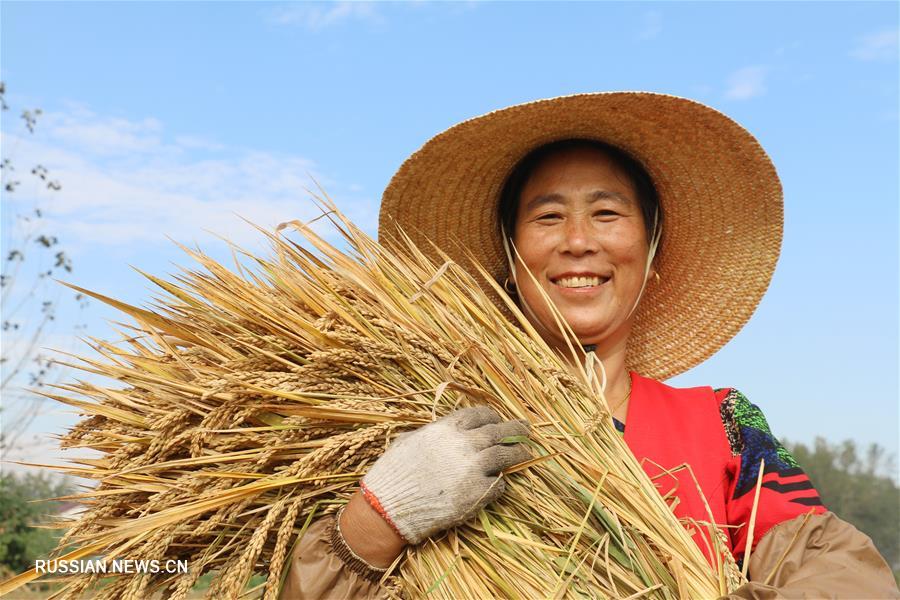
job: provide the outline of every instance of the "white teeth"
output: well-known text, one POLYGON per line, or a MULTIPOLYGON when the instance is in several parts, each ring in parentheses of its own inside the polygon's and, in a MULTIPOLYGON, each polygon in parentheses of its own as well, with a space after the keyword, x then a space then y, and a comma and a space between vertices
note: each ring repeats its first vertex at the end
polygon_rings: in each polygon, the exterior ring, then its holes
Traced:
POLYGON ((601 285, 601 277, 592 276, 590 277, 580 276, 578 277, 567 277, 561 278, 555 281, 555 284, 561 287, 572 288, 589 287, 601 285))

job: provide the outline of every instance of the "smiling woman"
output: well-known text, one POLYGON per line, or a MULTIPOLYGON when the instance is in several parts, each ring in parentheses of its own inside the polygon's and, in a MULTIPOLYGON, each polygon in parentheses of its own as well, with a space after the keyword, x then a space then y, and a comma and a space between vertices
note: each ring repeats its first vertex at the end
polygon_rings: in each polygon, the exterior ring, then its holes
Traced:
POLYGON ((627 401, 614 402, 630 393, 625 370, 625 354, 635 308, 649 272, 653 276, 650 247, 658 226, 656 196, 648 177, 636 163, 627 168, 627 158, 597 143, 584 140, 571 140, 540 147, 526 157, 518 167, 501 201, 501 223, 511 222, 509 245, 516 250, 510 270, 520 303, 541 335, 551 346, 564 353, 566 345, 543 291, 582 345, 592 345, 603 362, 607 375, 617 375, 607 389, 607 397, 613 400, 614 416, 624 421, 627 401), (503 215, 503 211, 512 212, 512 217, 503 215))
MULTIPOLYGON (((595 369, 609 404, 598 398, 598 412, 609 418, 706 556, 714 561, 711 534, 695 524, 712 521, 731 554, 749 570, 749 582, 732 593, 734 598, 815 597, 900 597, 891 572, 868 538, 828 511, 799 465, 773 436, 760 410, 735 389, 674 388, 659 382, 699 364, 730 340, 751 316, 768 285, 778 257, 782 232, 782 196, 775 169, 753 136, 724 115, 690 100, 650 93, 611 93, 571 96, 510 107, 462 123, 433 138, 403 164, 384 194, 379 237, 388 241, 400 227, 422 248, 436 246, 463 266, 478 261, 518 304, 537 333, 567 361, 595 369)), ((407 544, 416 544, 470 518, 505 491, 501 472, 529 457, 519 440, 529 429, 524 421, 505 421, 485 406, 456 411, 396 440, 362 479, 359 491, 336 517, 314 523, 297 545, 283 598, 365 597, 380 595, 379 582, 407 544)))

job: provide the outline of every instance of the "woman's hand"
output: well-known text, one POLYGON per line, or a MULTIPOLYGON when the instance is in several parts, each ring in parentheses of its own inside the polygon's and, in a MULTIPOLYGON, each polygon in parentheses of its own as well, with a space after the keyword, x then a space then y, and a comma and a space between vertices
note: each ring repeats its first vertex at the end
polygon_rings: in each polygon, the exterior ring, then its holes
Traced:
POLYGON ((357 492, 350 500, 340 515, 340 532, 345 542, 353 551, 357 555, 370 565, 379 569, 383 569, 390 566, 406 545, 406 541, 369 504, 361 492, 357 492))
POLYGON ((362 491, 369 507, 360 505, 362 498, 355 497, 344 512, 340 526, 346 542, 359 556, 377 566, 388 564, 402 549, 404 543, 417 543, 437 532, 463 522, 501 494, 506 486, 499 472, 529 458, 531 454, 522 443, 502 444, 503 438, 528 435, 528 424, 524 421, 503 421, 494 410, 484 406, 458 410, 412 432, 399 436, 362 480, 362 491), (380 526, 372 523, 373 512, 383 518, 380 526), (387 535, 385 527, 395 536, 387 535))

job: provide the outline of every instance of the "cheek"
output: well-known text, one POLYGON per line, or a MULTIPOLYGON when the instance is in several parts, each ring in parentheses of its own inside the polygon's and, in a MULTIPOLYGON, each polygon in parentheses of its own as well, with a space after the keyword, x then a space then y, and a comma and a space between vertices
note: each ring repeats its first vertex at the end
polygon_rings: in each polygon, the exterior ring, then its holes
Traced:
POLYGON ((545 268, 551 256, 556 243, 553 239, 553 236, 532 231, 518 232, 514 239, 515 249, 513 253, 513 259, 520 270, 523 262, 535 275, 545 268))
POLYGON ((529 272, 537 279, 541 270, 540 261, 532 253, 524 252, 520 248, 518 257, 514 257, 516 285, 521 289, 534 286, 529 272))
POLYGON ((621 264, 626 265, 638 265, 642 267, 645 265, 649 250, 646 244, 640 243, 633 243, 618 249, 617 256, 621 264))
POLYGON ((614 260, 622 265, 626 265, 639 264, 642 268, 645 264, 649 253, 649 246, 645 239, 644 229, 637 230, 633 228, 628 228, 621 231, 616 235, 610 237, 609 242, 606 247, 609 254, 614 260))

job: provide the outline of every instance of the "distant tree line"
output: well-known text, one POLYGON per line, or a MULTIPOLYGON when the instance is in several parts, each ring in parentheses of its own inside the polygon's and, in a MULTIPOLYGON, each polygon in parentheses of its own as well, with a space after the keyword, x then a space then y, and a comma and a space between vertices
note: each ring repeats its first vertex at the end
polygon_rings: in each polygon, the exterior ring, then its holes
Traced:
POLYGON ((870 536, 895 573, 900 569, 900 489, 897 484, 895 458, 886 455, 884 448, 874 443, 863 451, 851 440, 833 444, 822 438, 817 438, 811 447, 799 443, 786 445, 818 490, 825 506, 840 517, 870 536))
POLYGON ((46 557, 55 546, 61 534, 60 530, 46 528, 51 522, 51 517, 59 513, 63 503, 49 499, 64 495, 73 491, 69 481, 49 474, 25 474, 5 473, 0 476, 0 573, 7 575, 33 568, 35 559, 46 557))

